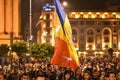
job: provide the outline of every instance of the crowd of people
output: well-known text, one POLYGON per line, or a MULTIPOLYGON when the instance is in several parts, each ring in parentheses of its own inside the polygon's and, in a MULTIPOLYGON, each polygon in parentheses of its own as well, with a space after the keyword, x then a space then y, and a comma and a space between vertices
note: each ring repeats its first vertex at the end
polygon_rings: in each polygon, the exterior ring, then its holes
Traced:
POLYGON ((29 57, 30 58, 26 57, 28 58, 21 57, 18 59, 1 58, 0 61, 0 80, 120 80, 120 57, 89 57, 91 56, 87 57, 80 56, 82 57, 79 57, 80 62, 80 66, 74 71, 73 72, 71 68, 61 67, 60 67, 56 64, 57 65, 52 65, 50 64, 51 58, 35 58, 33 59, 29 57))

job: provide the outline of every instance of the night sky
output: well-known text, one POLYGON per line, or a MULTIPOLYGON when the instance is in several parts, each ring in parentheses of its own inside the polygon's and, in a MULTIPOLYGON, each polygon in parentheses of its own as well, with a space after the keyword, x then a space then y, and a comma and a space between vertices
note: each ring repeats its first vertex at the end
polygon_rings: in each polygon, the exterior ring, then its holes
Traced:
MULTIPOLYGON (((72 8, 76 9, 74 8, 85 9, 105 9, 110 5, 120 5, 120 4, 119 0, 60 0, 61 2, 66 1, 68 2, 68 6, 65 8, 69 8, 74 9, 72 8)), ((39 18, 41 10, 42 10, 42 6, 46 4, 46 3, 50 3, 53 4, 53 0, 32 0, 32 26, 33 30, 32 28, 33 32, 32 30, 33 33, 32 33, 35 37, 34 36, 34 40, 36 40, 36 28, 35 26, 39 18)), ((21 0, 21 16, 23 17, 21 17, 22 33, 25 37, 25 35, 28 36, 29 36, 29 33, 24 34, 26 33, 24 32, 30 32, 26 30, 28 29, 26 28, 29 28, 29 0, 21 0)))

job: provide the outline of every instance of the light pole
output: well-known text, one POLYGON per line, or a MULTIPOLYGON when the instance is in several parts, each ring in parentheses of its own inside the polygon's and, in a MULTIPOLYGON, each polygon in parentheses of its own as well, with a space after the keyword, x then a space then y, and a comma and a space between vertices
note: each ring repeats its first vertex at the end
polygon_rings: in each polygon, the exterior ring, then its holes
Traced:
POLYGON ((30 0, 30 4, 29 9, 30 13, 29 11, 29 24, 30 28, 29 35, 29 41, 30 53, 31 55, 31 42, 33 37, 32 34, 32 0, 30 0))
POLYGON ((30 29, 29 38, 31 38, 32 34, 32 0, 30 0, 30 4, 29 9, 30 7, 29 18, 29 23, 30 29))

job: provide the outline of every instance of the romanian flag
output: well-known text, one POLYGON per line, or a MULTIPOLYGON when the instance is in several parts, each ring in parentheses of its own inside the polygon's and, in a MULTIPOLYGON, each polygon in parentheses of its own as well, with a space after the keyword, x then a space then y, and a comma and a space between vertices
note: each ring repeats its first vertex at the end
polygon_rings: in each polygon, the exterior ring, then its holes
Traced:
POLYGON ((74 70, 79 66, 79 59, 76 51, 74 45, 73 47, 72 36, 72 32, 70 24, 66 14, 65 13, 63 8, 59 0, 54 0, 55 5, 57 14, 56 17, 56 25, 55 23, 56 27, 55 42, 54 54, 52 59, 51 62, 54 66, 56 64, 61 67, 65 67, 70 68, 74 70))

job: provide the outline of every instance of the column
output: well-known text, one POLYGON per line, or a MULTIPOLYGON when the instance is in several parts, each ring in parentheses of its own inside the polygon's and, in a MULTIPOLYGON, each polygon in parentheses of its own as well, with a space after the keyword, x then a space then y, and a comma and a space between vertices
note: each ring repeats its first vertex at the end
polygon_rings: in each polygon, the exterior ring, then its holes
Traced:
POLYGON ((20 0, 13 0, 13 28, 14 36, 18 37, 21 29, 20 28, 20 0))
POLYGON ((4 0, 0 0, 0 34, 4 32, 4 0))
POLYGON ((13 12, 11 11, 13 11, 12 7, 13 9, 12 0, 6 0, 6 24, 5 22, 6 26, 6 32, 9 33, 13 30, 12 29, 13 25, 12 26, 13 21, 12 16, 13 18, 13 12))

